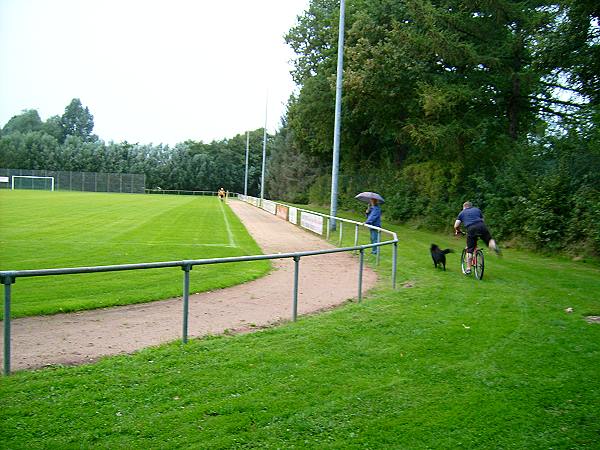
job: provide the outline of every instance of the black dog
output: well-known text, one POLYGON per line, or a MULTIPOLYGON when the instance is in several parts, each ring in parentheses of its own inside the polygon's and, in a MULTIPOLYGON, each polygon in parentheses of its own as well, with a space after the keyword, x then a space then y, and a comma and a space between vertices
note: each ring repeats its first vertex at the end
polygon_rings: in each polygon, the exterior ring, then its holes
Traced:
POLYGON ((454 252, 450 249, 441 250, 436 244, 432 244, 430 250, 432 258, 434 263, 434 267, 437 268, 438 264, 442 267, 445 272, 446 269, 446 254, 454 252))

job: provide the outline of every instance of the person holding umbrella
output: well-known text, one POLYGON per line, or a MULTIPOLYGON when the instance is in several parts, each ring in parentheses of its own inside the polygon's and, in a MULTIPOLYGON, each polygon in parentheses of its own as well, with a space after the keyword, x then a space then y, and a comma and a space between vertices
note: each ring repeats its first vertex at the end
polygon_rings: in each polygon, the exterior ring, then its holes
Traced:
MULTIPOLYGON (((363 192, 354 197, 361 201, 368 202, 369 206, 367 207, 365 224, 381 228, 381 209, 378 203, 384 203, 384 200, 382 196, 373 192, 363 192)), ((379 234, 378 230, 370 228, 370 236, 372 244, 379 242, 379 234)), ((372 247, 372 254, 378 254, 379 248, 377 247, 372 247)))

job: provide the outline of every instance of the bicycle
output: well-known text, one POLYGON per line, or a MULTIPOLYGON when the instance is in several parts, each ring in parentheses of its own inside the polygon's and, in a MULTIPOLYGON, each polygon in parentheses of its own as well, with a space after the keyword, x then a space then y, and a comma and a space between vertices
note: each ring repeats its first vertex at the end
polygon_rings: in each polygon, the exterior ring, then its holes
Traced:
MULTIPOLYGON (((483 251, 475 246, 472 256, 471 263, 471 268, 477 280, 482 280, 484 274, 485 264, 485 260, 483 251)), ((463 274, 467 275, 467 247, 465 247, 462 252, 461 257, 461 269, 463 274)), ((455 235, 464 235, 464 232, 461 231, 455 235)))

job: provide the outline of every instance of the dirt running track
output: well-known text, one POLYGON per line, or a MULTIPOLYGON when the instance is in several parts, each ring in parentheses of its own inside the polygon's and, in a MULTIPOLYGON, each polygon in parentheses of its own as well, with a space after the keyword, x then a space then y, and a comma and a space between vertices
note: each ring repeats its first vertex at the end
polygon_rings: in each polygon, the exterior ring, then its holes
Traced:
MULTIPOLYGON (((181 297, 162 301, 65 314, 14 319, 12 323, 12 370, 37 368, 55 364, 79 364, 93 361, 102 356, 129 353, 147 347, 175 340, 181 338, 182 304, 181 297)), ((273 260, 274 270, 263 278, 237 286, 190 296, 189 334, 194 337, 222 333, 226 330, 245 330, 290 319, 293 281, 293 260, 273 260)), ((299 314, 306 314, 337 305, 357 295, 358 259, 345 253, 306 257, 300 261, 299 294, 299 314)), ((332 248, 330 244, 313 234, 298 228, 262 210, 239 201, 231 201, 230 205, 264 252, 271 253, 332 248)), ((376 274, 365 266, 362 289, 367 290, 376 284, 376 274)))

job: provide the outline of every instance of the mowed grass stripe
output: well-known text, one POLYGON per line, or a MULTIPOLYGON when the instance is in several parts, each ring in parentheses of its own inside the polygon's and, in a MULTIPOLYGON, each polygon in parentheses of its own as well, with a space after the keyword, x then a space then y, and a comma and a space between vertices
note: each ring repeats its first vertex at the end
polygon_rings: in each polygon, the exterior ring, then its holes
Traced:
POLYGON ((234 246, 236 246, 234 236, 231 230, 231 227, 223 206, 223 202, 220 202, 220 208, 223 215, 226 230, 229 243, 229 245, 234 246))
POLYGON ((0 393, 5 402, 0 414, 8 447, 51 448, 88 447, 125 448, 374 448, 507 448, 596 448, 600 427, 600 326, 586 323, 582 316, 592 313, 600 315, 600 270, 595 266, 506 249, 504 259, 488 258, 489 277, 480 282, 459 274, 458 254, 449 255, 448 271, 434 270, 427 248, 433 242, 459 250, 464 241, 395 225, 400 237, 399 282, 411 281, 412 288, 387 289, 390 265, 389 252, 381 260, 382 285, 361 304, 350 304, 333 311, 251 335, 193 340, 186 346, 175 344, 145 350, 133 356, 107 358, 94 365, 19 373, 3 381, 0 393), (563 310, 570 306, 576 311, 570 315, 563 310))
MULTIPOLYGON (((0 191, 0 207, 2 211, 0 226, 2 253, 0 268, 4 270, 87 266, 220 257, 259 254, 260 250, 228 206, 221 206, 217 199, 212 197, 166 196, 56 192, 0 191), (230 245, 225 216, 238 245, 234 247, 230 245)), ((157 300, 181 295, 181 272, 176 269, 157 269, 153 270, 20 279, 13 287, 14 297, 13 312, 16 317, 87 309, 157 300)), ((226 287, 254 279, 265 274, 270 266, 268 262, 195 267, 191 274, 191 291, 198 292, 226 287)))
MULTIPOLYGON (((71 208, 75 211, 77 227, 65 222, 64 211, 55 232, 48 226, 45 238, 52 242, 55 237, 61 240, 71 237, 74 243, 87 236, 94 238, 100 243, 134 243, 138 242, 153 243, 176 243, 197 242, 226 245, 222 228, 222 221, 209 198, 181 197, 160 198, 145 196, 141 202, 139 198, 115 198, 114 193, 111 198, 88 199, 84 204, 80 197, 75 204, 68 199, 71 208)), ((44 220, 51 220, 51 215, 61 215, 61 210, 46 213, 44 220)))
POLYGON ((42 192, 16 191, 14 192, 2 192, 2 208, 5 213, 1 224, 9 234, 5 237, 26 240, 58 237, 62 238, 92 236, 97 239, 109 238, 115 230, 136 226, 144 220, 151 220, 154 215, 161 214, 164 210, 176 206, 167 202, 157 209, 157 199, 147 199, 142 204, 136 196, 126 195, 58 192, 56 193, 42 192))

